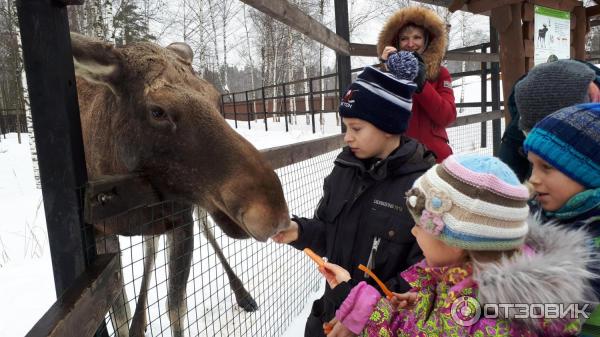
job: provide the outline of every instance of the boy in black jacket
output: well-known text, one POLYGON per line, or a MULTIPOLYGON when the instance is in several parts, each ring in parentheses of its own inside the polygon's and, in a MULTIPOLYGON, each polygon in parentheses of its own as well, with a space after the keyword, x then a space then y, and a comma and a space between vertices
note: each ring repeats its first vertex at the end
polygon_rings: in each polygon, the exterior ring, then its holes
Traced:
MULTIPOLYGON (((405 192, 410 189, 414 181, 435 163, 435 156, 418 142, 402 135, 407 127, 412 105, 411 95, 418 88, 413 81, 419 69, 409 68, 413 64, 408 54, 402 54, 407 68, 408 80, 401 79, 372 67, 367 67, 350 86, 340 105, 340 113, 347 128, 344 140, 347 144, 335 161, 335 167, 324 183, 324 194, 312 219, 293 217, 290 229, 272 238, 277 243, 288 243, 298 249, 308 248, 351 271, 352 279, 358 282, 364 280, 374 285, 374 281, 357 269, 358 264, 368 265, 394 292, 405 292, 409 287, 398 274, 423 257, 411 231, 414 222, 405 206, 405 192)), ((324 336, 323 325, 335 316, 334 297, 345 296, 348 289, 330 289, 327 285, 324 296, 314 303, 306 325, 305 336, 324 336)))

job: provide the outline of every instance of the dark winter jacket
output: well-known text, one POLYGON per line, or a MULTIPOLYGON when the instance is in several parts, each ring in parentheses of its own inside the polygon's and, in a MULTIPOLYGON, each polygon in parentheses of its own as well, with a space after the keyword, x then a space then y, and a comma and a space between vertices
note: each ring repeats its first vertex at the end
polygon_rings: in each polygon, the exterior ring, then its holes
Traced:
MULTIPOLYGON (((324 194, 317 208, 314 219, 294 218, 299 225, 299 239, 290 244, 298 249, 310 248, 320 255, 350 271, 352 278, 358 282, 366 279, 363 273, 356 268, 360 264, 368 265, 370 257, 373 270, 393 291, 401 292, 408 289, 408 284, 399 277, 399 273, 423 257, 414 237, 410 232, 414 222, 405 206, 405 192, 411 188, 414 181, 435 163, 434 155, 413 139, 403 136, 401 145, 386 159, 371 163, 356 158, 346 146, 335 161, 335 167, 324 183, 324 194)), ((315 302, 307 327, 305 336, 322 336, 322 323, 333 318, 336 308, 328 303, 325 297, 315 302)), ((326 286, 326 295, 332 291, 326 286)), ((368 283, 376 284, 369 278, 368 283)))
POLYGON ((388 19, 380 33, 377 46, 378 55, 382 55, 385 46, 392 46, 398 48, 398 34, 402 27, 409 23, 413 23, 426 29, 429 34, 429 41, 426 49, 421 55, 426 66, 427 80, 421 92, 413 95, 413 104, 412 113, 406 135, 417 140, 436 154, 438 163, 453 153, 448 143, 446 128, 455 121, 457 115, 451 77, 447 69, 440 65, 446 52, 447 42, 446 25, 436 13, 426 8, 420 7, 405 7, 392 14, 388 19))
MULTIPOLYGON (((503 135, 498 157, 509 166, 517 175, 522 182, 528 179, 531 174, 531 166, 522 148, 525 137, 523 133, 518 126, 520 115, 517 108, 514 96, 514 87, 509 97, 508 106, 509 112, 511 116, 511 120, 507 126, 503 135)), ((593 82, 600 87, 600 69, 593 65, 587 62, 579 61, 587 65, 596 72, 596 78, 593 82)), ((525 75, 518 80, 515 85, 522 79, 525 75)))

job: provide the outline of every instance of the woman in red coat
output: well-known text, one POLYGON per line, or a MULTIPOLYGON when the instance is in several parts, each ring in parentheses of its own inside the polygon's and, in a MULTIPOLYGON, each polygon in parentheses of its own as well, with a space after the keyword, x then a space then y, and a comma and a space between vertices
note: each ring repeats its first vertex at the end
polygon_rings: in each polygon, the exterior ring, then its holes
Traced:
POLYGON ((436 154, 438 164, 452 153, 445 128, 456 120, 456 110, 451 78, 448 70, 441 65, 447 46, 447 40, 446 25, 436 13, 426 8, 420 7, 407 7, 397 11, 388 19, 379 35, 377 48, 382 60, 386 60, 391 53, 401 50, 417 52, 422 58, 426 67, 426 81, 420 93, 414 94, 412 114, 406 135, 417 140, 436 154))

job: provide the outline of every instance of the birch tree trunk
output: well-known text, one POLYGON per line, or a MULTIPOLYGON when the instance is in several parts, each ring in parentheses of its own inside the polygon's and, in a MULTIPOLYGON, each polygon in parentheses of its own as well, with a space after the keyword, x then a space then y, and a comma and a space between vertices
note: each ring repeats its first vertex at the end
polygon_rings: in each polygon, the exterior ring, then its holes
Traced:
POLYGON ((212 38, 214 53, 214 57, 216 61, 216 70, 219 75, 218 77, 221 87, 224 88, 223 80, 221 75, 221 69, 219 57, 219 53, 217 39, 218 41, 218 35, 216 27, 215 8, 212 0, 208 0, 209 8, 208 10, 213 34, 212 38))
MULTIPOLYGON (((10 26, 14 27, 16 48, 15 60, 17 85, 20 107, 25 110, 26 119, 29 138, 29 144, 36 188, 41 190, 41 184, 35 139, 30 106, 28 90, 22 55, 22 47, 20 35, 20 30, 17 19, 16 2, 9 0, 10 26)), ((17 127, 20 128, 19 114, 17 114, 17 127)), ((19 143, 21 143, 20 137, 19 138, 19 143)), ((20 130, 17 131, 20 135, 20 130)))
MULTIPOLYGON (((246 36, 246 45, 250 64, 251 74, 251 89, 255 89, 256 89, 254 73, 254 63, 252 55, 252 51, 250 43, 250 37, 247 23, 246 8, 247 5, 243 4, 242 6, 243 10, 244 25, 246 36)), ((254 90, 252 92, 253 107, 252 111, 255 112, 256 110, 256 91, 254 90)), ((254 121, 257 121, 256 117, 254 121)))

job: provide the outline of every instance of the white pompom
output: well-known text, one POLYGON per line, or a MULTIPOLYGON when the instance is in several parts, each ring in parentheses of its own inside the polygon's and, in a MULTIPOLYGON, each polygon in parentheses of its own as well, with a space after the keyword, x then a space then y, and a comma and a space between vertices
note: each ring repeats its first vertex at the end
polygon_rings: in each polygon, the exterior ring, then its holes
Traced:
POLYGON ((409 197, 408 200, 409 205, 414 208, 415 206, 416 208, 418 198, 416 197, 418 196, 413 195, 409 197))

